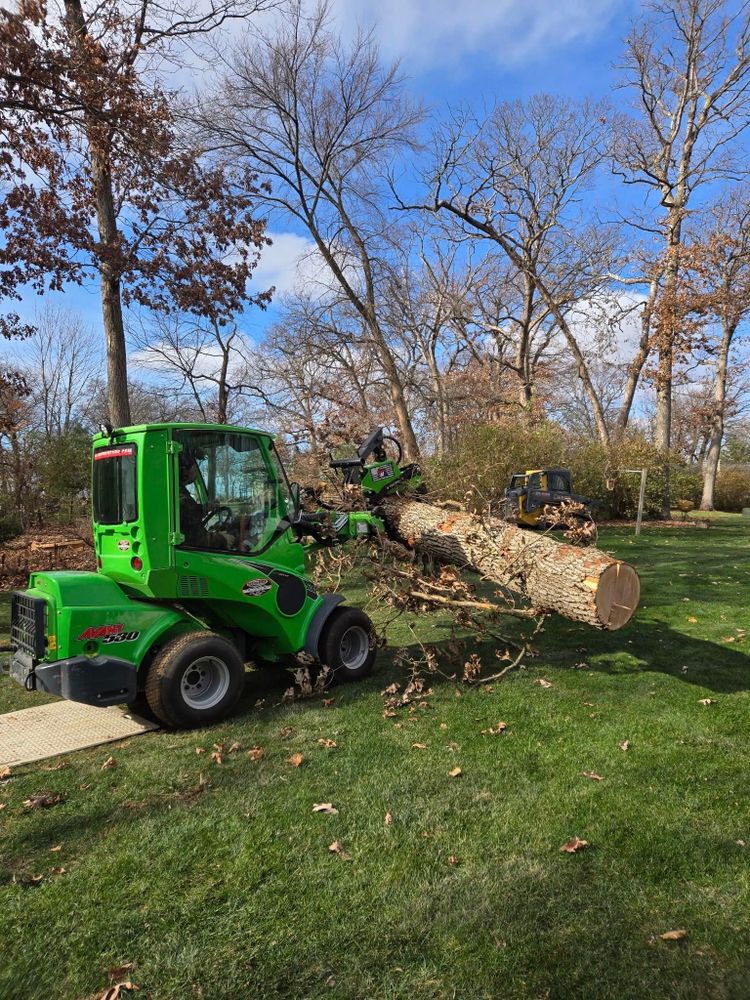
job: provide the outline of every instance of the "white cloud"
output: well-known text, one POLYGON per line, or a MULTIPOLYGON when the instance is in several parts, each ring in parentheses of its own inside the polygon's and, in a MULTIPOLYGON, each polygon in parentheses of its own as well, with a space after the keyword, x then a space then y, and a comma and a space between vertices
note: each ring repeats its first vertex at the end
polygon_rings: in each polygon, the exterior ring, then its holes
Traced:
POLYGON ((620 365, 629 363, 636 354, 641 334, 641 314, 645 296, 629 291, 613 292, 608 295, 602 294, 580 301, 568 316, 568 323, 584 353, 592 357, 613 364, 620 365))
POLYGON ((332 275, 311 239, 291 232, 269 232, 267 234, 272 241, 272 245, 263 249, 259 263, 253 275, 254 286, 259 290, 275 286, 274 300, 277 301, 283 295, 315 290, 320 293, 330 289, 332 275))
MULTIPOLYGON (((304 293, 313 297, 322 297, 338 290, 338 286, 331 271, 311 239, 294 233, 269 231, 267 235, 272 241, 272 246, 263 248, 259 263, 253 275, 253 284, 259 290, 275 286, 274 302, 278 304, 279 298, 287 294, 304 293)), ((339 261, 350 281, 357 281, 357 270, 355 264, 347 260, 342 252, 339 256, 339 261)))
POLYGON ((575 41, 595 37, 622 9, 622 3, 606 0, 477 0, 462 3, 455 0, 381 0, 375 12, 369 0, 335 0, 334 6, 339 24, 349 33, 359 24, 366 27, 376 20, 376 35, 386 58, 403 58, 410 69, 424 69, 455 64, 465 57, 481 53, 492 53, 500 64, 511 65, 549 58, 550 51, 575 41))

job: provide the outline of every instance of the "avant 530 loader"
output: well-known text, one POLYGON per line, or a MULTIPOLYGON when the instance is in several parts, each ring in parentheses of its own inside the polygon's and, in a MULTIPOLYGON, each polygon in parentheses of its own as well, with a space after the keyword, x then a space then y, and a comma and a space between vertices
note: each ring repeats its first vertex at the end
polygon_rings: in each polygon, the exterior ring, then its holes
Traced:
MULTIPOLYGON (((343 605, 342 596, 318 593, 305 573, 304 553, 315 546, 367 536, 383 530, 383 522, 371 511, 302 514, 298 488, 290 486, 270 434, 261 431, 202 424, 154 424, 117 429, 95 436, 93 447, 93 514, 97 572, 39 572, 31 575, 27 590, 13 595, 11 623, 11 675, 28 690, 40 690, 92 705, 131 703, 143 692, 153 713, 166 725, 191 726, 212 723, 224 717, 237 702, 244 684, 244 664, 250 660, 279 661, 302 650, 329 667, 338 678, 359 679, 371 671, 375 653, 370 619, 360 610, 343 605)), ((389 492, 408 491, 419 484, 418 470, 387 459, 382 429, 377 429, 359 449, 357 458, 336 462, 349 482, 358 482, 368 503, 389 492)))

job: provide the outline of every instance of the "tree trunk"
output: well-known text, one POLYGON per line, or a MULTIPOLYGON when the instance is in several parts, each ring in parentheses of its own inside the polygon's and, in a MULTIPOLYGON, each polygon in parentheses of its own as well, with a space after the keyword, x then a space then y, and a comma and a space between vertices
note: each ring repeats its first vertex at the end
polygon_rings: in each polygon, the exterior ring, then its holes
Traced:
POLYGON ((649 294, 641 316, 641 334, 638 351, 628 367, 628 375, 622 403, 617 417, 617 429, 619 434, 624 434, 627 428, 635 395, 643 368, 648 358, 651 348, 651 325, 654 305, 658 291, 658 275, 651 280, 649 288, 649 294))
POLYGON ((711 429, 708 441, 708 449, 703 465, 703 492, 700 506, 700 510, 713 510, 715 486, 724 432, 724 417, 726 402, 726 387, 729 351, 737 324, 725 321, 713 389, 713 408, 711 429))
POLYGON ((399 539, 417 550, 438 560, 478 572, 484 577, 528 599, 534 608, 542 612, 553 612, 600 629, 616 630, 629 621, 638 605, 640 586, 638 575, 632 567, 592 548, 583 549, 556 542, 546 535, 521 529, 494 518, 484 520, 465 512, 453 513, 426 503, 403 497, 386 497, 379 504, 388 527, 399 539))
MULTIPOLYGON (((127 381, 127 358, 121 300, 120 272, 108 261, 100 263, 102 311, 107 357, 109 418, 114 426, 124 426, 130 424, 130 411, 127 381)), ((91 167, 98 234, 102 249, 112 257, 116 257, 119 251, 119 234, 114 200, 108 143, 105 128, 87 112, 85 122, 91 167)), ((86 58, 85 46, 88 32, 80 0, 64 0, 68 33, 72 44, 82 59, 86 58)))

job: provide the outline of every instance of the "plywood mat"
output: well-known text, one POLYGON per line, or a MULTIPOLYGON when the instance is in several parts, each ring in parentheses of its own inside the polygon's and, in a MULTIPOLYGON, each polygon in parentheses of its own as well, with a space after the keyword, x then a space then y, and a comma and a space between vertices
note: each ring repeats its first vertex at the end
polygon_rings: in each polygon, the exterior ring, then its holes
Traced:
POLYGON ((125 711, 117 707, 101 708, 65 700, 0 715, 0 766, 15 766, 115 741, 157 729, 157 724, 125 711))

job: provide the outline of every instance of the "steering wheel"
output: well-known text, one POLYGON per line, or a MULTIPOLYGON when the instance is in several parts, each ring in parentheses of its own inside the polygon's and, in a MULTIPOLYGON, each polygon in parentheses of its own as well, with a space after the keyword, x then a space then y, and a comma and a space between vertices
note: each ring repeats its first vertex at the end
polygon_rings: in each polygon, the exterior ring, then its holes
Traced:
POLYGON ((233 514, 230 508, 226 506, 218 506, 209 510, 202 519, 203 527, 207 528, 209 520, 218 515, 219 519, 215 528, 220 529, 232 520, 233 514))

